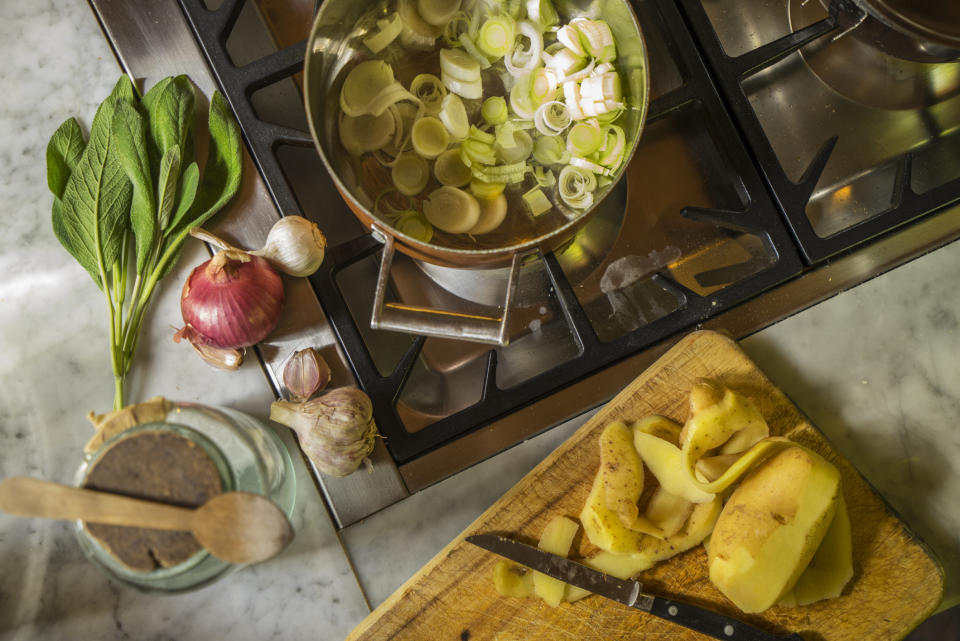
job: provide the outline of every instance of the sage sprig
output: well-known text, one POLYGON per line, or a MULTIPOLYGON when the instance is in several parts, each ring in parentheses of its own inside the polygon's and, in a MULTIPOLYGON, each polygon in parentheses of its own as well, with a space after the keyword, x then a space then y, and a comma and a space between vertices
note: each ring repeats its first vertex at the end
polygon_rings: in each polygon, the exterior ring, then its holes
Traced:
POLYGON ((142 98, 127 76, 123 76, 96 112, 86 141, 80 124, 73 117, 64 122, 52 136, 46 151, 48 186, 53 194, 52 219, 54 235, 88 273, 105 296, 109 314, 110 348, 115 385, 114 409, 124 407, 124 380, 131 367, 146 309, 159 280, 173 268, 191 228, 200 226, 231 200, 240 185, 242 166, 242 146, 239 128, 223 96, 215 91, 210 101, 208 121, 210 135, 208 154, 202 173, 195 158, 194 125, 198 112, 195 88, 186 76, 169 77, 155 84, 142 98))

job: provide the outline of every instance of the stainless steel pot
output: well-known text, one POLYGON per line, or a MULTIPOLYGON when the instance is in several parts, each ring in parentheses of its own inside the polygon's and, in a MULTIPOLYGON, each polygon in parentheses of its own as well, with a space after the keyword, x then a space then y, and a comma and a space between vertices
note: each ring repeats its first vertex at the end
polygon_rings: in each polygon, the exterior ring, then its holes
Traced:
MULTIPOLYGON (((617 45, 616 69, 620 73, 628 109, 618 123, 624 128, 628 144, 625 160, 610 185, 597 191, 593 209, 568 217, 556 210, 535 220, 520 211, 508 211, 508 224, 491 233, 473 238, 437 232, 428 244, 396 231, 387 221, 372 211, 377 194, 364 187, 363 166, 343 149, 338 137, 339 93, 347 71, 363 60, 380 56, 393 64, 399 81, 407 85, 416 73, 430 72, 439 75, 438 47, 432 52, 418 54, 414 64, 398 55, 399 45, 393 45, 375 57, 361 42, 375 26, 376 21, 395 10, 395 0, 325 0, 318 12, 308 41, 305 63, 305 104, 310 130, 317 149, 344 200, 361 222, 385 244, 371 322, 372 327, 503 345, 507 342, 508 317, 522 257, 555 249, 578 231, 624 173, 643 129, 649 101, 648 53, 638 21, 627 0, 555 0, 554 4, 563 22, 582 16, 604 20, 611 26, 617 45), (416 308, 385 302, 387 279, 395 250, 437 265, 469 269, 511 267, 501 315, 497 317, 469 316, 452 311, 416 308)), ((479 101, 466 101, 469 109, 479 109, 479 101)))
POLYGON ((870 15, 889 27, 905 35, 916 43, 920 50, 934 57, 944 60, 960 58, 960 3, 955 0, 856 0, 859 5, 870 15))

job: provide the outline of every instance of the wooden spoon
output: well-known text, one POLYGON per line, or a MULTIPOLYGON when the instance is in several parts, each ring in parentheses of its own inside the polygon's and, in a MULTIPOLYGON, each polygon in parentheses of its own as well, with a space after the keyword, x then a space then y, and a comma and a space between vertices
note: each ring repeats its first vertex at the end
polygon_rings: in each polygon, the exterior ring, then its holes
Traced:
POLYGON ((191 532, 200 544, 217 558, 235 564, 254 563, 268 559, 283 550, 294 537, 293 529, 285 514, 270 500, 260 495, 246 492, 230 492, 218 495, 198 508, 181 507, 99 491, 78 488, 27 477, 13 477, 0 482, 0 509, 13 515, 70 520, 78 519, 103 524, 191 532))

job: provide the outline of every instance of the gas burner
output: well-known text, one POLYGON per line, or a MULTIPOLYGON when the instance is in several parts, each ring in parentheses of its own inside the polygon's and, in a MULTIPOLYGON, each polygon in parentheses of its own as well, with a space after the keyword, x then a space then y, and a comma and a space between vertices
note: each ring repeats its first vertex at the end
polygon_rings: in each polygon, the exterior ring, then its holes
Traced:
MULTIPOLYGON (((930 107, 960 94, 960 53, 914 40, 855 7, 853 11, 839 11, 837 19, 843 31, 836 37, 824 37, 801 49, 801 55, 808 66, 827 86, 848 99, 867 106, 889 110, 904 110, 930 107)), ((790 29, 797 31, 826 17, 828 13, 821 2, 814 0, 788 0, 790 29)))

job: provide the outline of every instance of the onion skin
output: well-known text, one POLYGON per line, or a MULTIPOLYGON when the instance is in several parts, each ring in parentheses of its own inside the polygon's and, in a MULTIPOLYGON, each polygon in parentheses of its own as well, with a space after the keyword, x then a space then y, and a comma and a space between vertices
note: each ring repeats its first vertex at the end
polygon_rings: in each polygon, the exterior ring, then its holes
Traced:
POLYGON ((219 252, 211 259, 194 269, 186 280, 181 296, 181 310, 184 321, 194 329, 207 344, 221 348, 236 349, 253 345, 264 339, 278 324, 284 298, 283 281, 266 259, 239 251, 225 250, 219 252))

